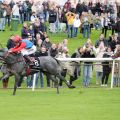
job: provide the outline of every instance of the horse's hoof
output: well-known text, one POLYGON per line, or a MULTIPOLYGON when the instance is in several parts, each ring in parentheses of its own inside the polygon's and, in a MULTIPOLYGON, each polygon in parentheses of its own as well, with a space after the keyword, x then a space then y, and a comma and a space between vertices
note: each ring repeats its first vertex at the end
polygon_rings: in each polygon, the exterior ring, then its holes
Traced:
POLYGON ((71 87, 68 87, 72 89, 77 87, 73 86, 70 86, 71 87))

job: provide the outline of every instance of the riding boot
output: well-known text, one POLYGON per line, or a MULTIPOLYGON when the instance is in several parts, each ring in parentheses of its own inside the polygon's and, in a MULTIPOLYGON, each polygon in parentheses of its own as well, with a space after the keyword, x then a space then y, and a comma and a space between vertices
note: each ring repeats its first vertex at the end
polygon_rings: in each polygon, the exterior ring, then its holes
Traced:
POLYGON ((24 55, 24 57, 26 61, 29 65, 34 65, 34 61, 30 56, 26 55, 24 55))

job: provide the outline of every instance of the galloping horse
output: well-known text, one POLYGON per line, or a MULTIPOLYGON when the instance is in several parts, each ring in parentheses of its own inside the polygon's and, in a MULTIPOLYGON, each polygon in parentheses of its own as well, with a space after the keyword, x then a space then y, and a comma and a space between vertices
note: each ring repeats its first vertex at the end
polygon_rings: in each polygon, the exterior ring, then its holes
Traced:
POLYGON ((8 74, 6 75, 7 77, 12 74, 13 75, 15 76, 15 81, 13 95, 15 95, 17 87, 17 83, 19 82, 21 77, 23 76, 27 76, 29 74, 33 74, 41 70, 42 71, 49 75, 50 79, 56 83, 57 83, 57 93, 59 93, 58 84, 58 79, 60 79, 64 81, 66 85, 70 88, 75 88, 75 86, 71 86, 65 79, 61 74, 62 72, 62 68, 60 64, 60 61, 59 61, 55 59, 50 56, 46 56, 37 58, 38 60, 37 64, 37 68, 33 69, 30 69, 29 65, 27 65, 25 61, 23 56, 21 54, 9 53, 5 49, 1 49, 0 52, 0 56, 5 63, 6 63, 7 67, 6 67, 8 72, 7 72, 8 74))

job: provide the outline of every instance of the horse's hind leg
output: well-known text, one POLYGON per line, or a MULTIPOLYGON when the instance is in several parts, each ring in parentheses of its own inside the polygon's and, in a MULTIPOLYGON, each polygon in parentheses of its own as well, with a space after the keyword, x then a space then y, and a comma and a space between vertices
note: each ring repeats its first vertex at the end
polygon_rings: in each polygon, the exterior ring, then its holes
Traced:
POLYGON ((66 85, 70 88, 75 88, 75 86, 70 85, 63 76, 59 73, 57 76, 58 78, 64 81, 66 85))

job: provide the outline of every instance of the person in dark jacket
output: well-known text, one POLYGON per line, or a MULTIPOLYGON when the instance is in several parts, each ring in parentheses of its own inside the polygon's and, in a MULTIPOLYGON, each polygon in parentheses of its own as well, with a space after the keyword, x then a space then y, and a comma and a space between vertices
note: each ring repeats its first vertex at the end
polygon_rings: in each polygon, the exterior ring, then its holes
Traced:
MULTIPOLYGON (((103 61, 105 62, 102 62, 103 67, 103 71, 102 82, 101 86, 107 86, 110 72, 111 72, 111 67, 109 62, 107 61, 103 61)), ((108 58, 112 56, 112 52, 110 46, 109 48, 107 48, 106 52, 103 54, 103 58, 108 58)))
POLYGON ((76 6, 76 13, 80 15, 78 16, 81 16, 83 11, 83 6, 80 1, 79 1, 77 5, 76 6))
MULTIPOLYGON (((40 49, 40 50, 35 53, 35 57, 48 56, 48 52, 45 46, 43 44, 40 49)), ((40 77, 41 87, 45 86, 44 85, 44 79, 43 72, 40 72, 40 77)), ((47 83, 47 87, 50 87, 50 80, 48 75, 46 74, 47 83)), ((38 81, 38 77, 36 78, 37 80, 35 81, 38 81)))
POLYGON ((119 39, 117 35, 114 35, 112 38, 112 40, 109 44, 109 45, 114 53, 115 50, 116 48, 116 45, 119 45, 120 43, 119 39))
POLYGON ((53 43, 51 47, 48 51, 50 55, 50 56, 55 57, 56 57, 56 56, 58 53, 57 45, 53 43))
MULTIPOLYGON (((84 62, 83 75, 83 85, 86 87, 88 87, 90 83, 91 74, 92 70, 92 66, 93 62, 84 62)), ((92 51, 91 47, 90 46, 86 48, 85 49, 83 55, 80 57, 85 58, 87 59, 88 58, 95 58, 95 56, 92 51)))
POLYGON ((66 0, 68 1, 64 4, 64 7, 68 12, 71 8, 71 1, 70 0, 66 0))
POLYGON ((45 41, 43 41, 42 45, 46 47, 47 51, 48 51, 52 44, 50 41, 48 35, 45 39, 45 41))
POLYGON ((28 25, 25 21, 25 23, 23 23, 23 27, 21 31, 22 40, 23 39, 28 38, 28 34, 29 36, 28 31, 28 25))
POLYGON ((12 40, 14 37, 14 35, 11 35, 9 41, 8 39, 6 47, 9 49, 16 47, 15 46, 14 42, 12 40))
POLYGON ((51 10, 49 12, 49 23, 55 23, 57 18, 57 14, 55 10, 56 9, 51 8, 51 10))
POLYGON ((116 28, 119 38, 120 36, 120 19, 119 17, 116 23, 116 28))

